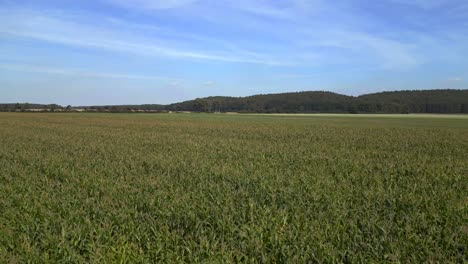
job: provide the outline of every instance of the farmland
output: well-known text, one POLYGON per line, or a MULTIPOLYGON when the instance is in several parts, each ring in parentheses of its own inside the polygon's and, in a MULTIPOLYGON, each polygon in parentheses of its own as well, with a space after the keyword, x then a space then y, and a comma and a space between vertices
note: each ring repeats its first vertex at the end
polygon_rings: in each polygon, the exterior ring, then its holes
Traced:
POLYGON ((361 262, 463 262, 467 260, 468 226, 468 116, 368 115, 296 115, 150 114, 0 113, 0 262, 161 262, 246 262, 250 263, 361 262))

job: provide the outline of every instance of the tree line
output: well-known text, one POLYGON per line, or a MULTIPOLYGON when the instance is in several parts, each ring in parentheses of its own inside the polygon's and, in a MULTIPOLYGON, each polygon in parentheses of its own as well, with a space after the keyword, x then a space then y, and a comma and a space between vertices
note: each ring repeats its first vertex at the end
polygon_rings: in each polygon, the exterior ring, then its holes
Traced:
POLYGON ((246 97, 214 97, 202 98, 169 105, 164 109, 174 111, 218 112, 275 113, 468 113, 468 90, 426 90, 424 91, 406 91, 386 92, 363 95, 357 97, 322 91, 288 93, 278 94, 257 95, 246 97))
POLYGON ((203 112, 230 112, 253 113, 454 113, 468 113, 468 90, 427 90, 405 91, 385 92, 362 95, 357 97, 322 91, 299 92, 291 93, 257 95, 245 97, 223 97, 219 96, 202 98, 166 105, 149 104, 143 105, 128 105, 64 107, 54 104, 48 105, 26 104, 0 104, 0 111, 25 111, 29 109, 43 109, 49 111, 71 111, 75 109, 96 112, 159 112, 180 111, 203 112))
MULTIPOLYGON (((40 110, 46 112, 50 112, 66 110, 67 108, 56 104, 42 104, 20 103, 8 103, 6 104, 0 104, 0 112, 24 112, 30 110, 40 110)), ((69 109, 71 109, 71 106, 68 106, 68 110, 69 109)))

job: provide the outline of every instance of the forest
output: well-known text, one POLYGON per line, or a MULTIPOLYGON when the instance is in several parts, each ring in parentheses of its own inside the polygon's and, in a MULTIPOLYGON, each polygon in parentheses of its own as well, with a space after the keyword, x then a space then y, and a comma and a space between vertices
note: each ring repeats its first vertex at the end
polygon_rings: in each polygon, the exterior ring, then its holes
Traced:
POLYGON ((255 95, 246 97, 233 97, 215 96, 197 99, 166 105, 153 104, 137 105, 80 106, 69 106, 65 107, 54 104, 47 105, 29 104, 0 104, 0 111, 6 112, 17 111, 26 111, 30 109, 49 111, 71 111, 79 109, 84 111, 99 112, 160 112, 179 111, 202 112, 228 112, 251 113, 454 113, 468 113, 468 90, 460 90, 447 89, 443 90, 421 90, 384 92, 355 96, 350 96, 324 91, 312 91, 288 93, 255 95))

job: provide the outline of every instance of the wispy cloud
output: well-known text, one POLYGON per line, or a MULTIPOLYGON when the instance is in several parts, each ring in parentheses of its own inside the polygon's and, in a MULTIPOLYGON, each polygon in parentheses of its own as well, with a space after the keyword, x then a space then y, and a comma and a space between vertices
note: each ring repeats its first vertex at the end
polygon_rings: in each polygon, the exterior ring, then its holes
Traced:
POLYGON ((177 8, 196 2, 198 0, 102 0, 103 1, 115 5, 127 8, 135 9, 150 10, 157 10, 177 8))
POLYGON ((256 1, 227 1, 233 10, 227 11, 232 19, 224 20, 212 10, 208 19, 211 23, 228 21, 232 21, 236 26, 261 38, 271 39, 270 43, 264 45, 264 49, 271 49, 270 53, 286 53, 293 65, 322 65, 335 64, 342 65, 360 58, 360 63, 369 63, 384 68, 412 67, 420 64, 417 46, 421 43, 410 40, 403 41, 399 36, 387 37, 394 32, 379 32, 367 30, 369 22, 366 16, 353 14, 353 7, 347 4, 339 3, 331 4, 322 0, 305 1, 301 0, 277 1, 262 0, 256 1), (327 19, 334 16, 333 20, 327 19), (266 22, 263 18, 269 18, 266 22))
POLYGON ((463 78, 459 77, 452 77, 447 80, 450 82, 463 82, 464 80, 463 78))
POLYGON ((227 4, 231 6, 233 9, 253 14, 254 15, 273 18, 276 19, 292 19, 296 16, 293 11, 293 5, 289 5, 281 7, 275 7, 270 3, 266 1, 252 1, 238 0, 236 1, 227 1, 227 4))
MULTIPOLYGON (((367 58, 360 63, 373 64, 378 67, 390 68, 397 67, 410 67, 420 64, 420 59, 417 50, 412 48, 418 44, 409 45, 396 40, 389 39, 374 32, 349 28, 342 22, 351 21, 355 23, 360 20, 349 16, 345 5, 337 5, 333 10, 321 0, 309 1, 295 0, 285 1, 281 3, 267 0, 255 1, 241 1, 221 0, 218 6, 200 1, 141 1, 141 8, 174 7, 188 5, 196 6, 192 12, 184 13, 190 15, 188 19, 196 20, 201 13, 213 20, 208 24, 221 23, 220 28, 215 30, 243 30, 236 38, 228 36, 224 38, 190 29, 184 30, 176 29, 157 24, 134 23, 123 18, 91 16, 86 14, 71 15, 67 13, 16 9, 0 12, 2 16, 0 27, 0 34, 24 38, 28 38, 71 46, 99 49, 112 52, 135 54, 145 57, 164 57, 188 60, 209 61, 277 66, 297 67, 304 65, 348 64, 357 58, 367 58), (309 17, 310 12, 314 13, 319 9, 325 12, 321 17, 330 12, 343 21, 339 23, 324 23, 321 18, 309 17), (273 28, 271 22, 263 21, 262 16, 276 21, 273 28), (90 17, 98 23, 92 23, 79 17, 90 17), (196 9, 204 3, 206 8, 196 9), (225 8, 224 12, 219 13, 219 8, 225 8), (221 18, 225 15, 228 19, 221 18)), ((115 4, 130 5, 131 1, 117 0, 107 0, 115 4)))
MULTIPOLYGON (((446 86, 462 87, 466 82, 467 63, 463 56, 468 53, 468 5, 466 0, 381 0, 377 1, 351 0, 335 1, 319 0, 121 0, 39 1, 35 0, 0 1, 0 82, 23 89, 25 95, 34 91, 33 87, 38 87, 33 78, 21 78, 22 74, 10 74, 14 71, 37 73, 46 83, 42 85, 46 88, 55 85, 56 90, 74 85, 76 91, 90 90, 112 83, 103 95, 120 88, 125 101, 130 97, 136 98, 138 93, 124 93, 125 88, 134 91, 136 83, 143 93, 138 100, 147 101, 151 94, 158 98, 167 98, 178 91, 180 97, 199 97, 221 93, 241 95, 276 91, 310 84, 323 89, 352 88, 355 92, 364 87, 370 91, 372 87, 405 88, 430 87, 431 83, 442 83, 446 86), (160 95, 155 89, 161 86, 160 95), (123 80, 142 80, 137 82, 123 80)), ((17 89, 12 88, 12 98, 17 97, 17 89)), ((93 97, 93 93, 85 92, 87 96, 93 97)))
POLYGON ((447 0, 388 0, 386 1, 391 2, 403 5, 413 6, 424 9, 429 9, 436 8, 448 2, 447 0))
POLYGON ((313 75, 311 74, 298 74, 293 73, 289 74, 280 74, 275 76, 276 78, 293 79, 304 79, 309 78, 313 75))
POLYGON ((272 66, 277 65, 285 65, 289 63, 270 58, 266 55, 259 54, 254 52, 247 52, 236 54, 230 51, 207 51, 193 50, 182 48, 176 48, 178 43, 171 42, 164 39, 154 38, 147 38, 143 33, 125 32, 120 32, 111 28, 90 26, 74 21, 72 17, 64 17, 48 14, 43 14, 27 11, 14 12, 4 13, 3 23, 0 26, 0 33, 19 37, 36 39, 44 41, 76 46, 103 49, 110 51, 131 53, 147 56, 161 56, 190 59, 219 61, 237 63, 263 64, 272 66))
MULTIPOLYGON (((1 11, 0 35, 28 38, 71 46, 99 49, 110 52, 136 54, 146 58, 168 57, 173 59, 222 62, 237 64, 254 64, 258 66, 319 67, 326 65, 350 66, 357 64, 371 68, 393 69, 418 67, 434 54, 428 54, 425 49, 429 45, 446 48, 444 41, 434 42, 434 33, 414 32, 408 30, 393 30, 389 27, 374 28, 373 22, 382 22, 356 8, 347 1, 332 4, 323 0, 287 0, 283 1, 263 0, 221 0, 216 2, 200 0, 174 0, 170 1, 154 0, 100 0, 111 4, 132 10, 136 8, 156 11, 146 16, 153 17, 163 16, 167 9, 187 8, 179 13, 175 10, 171 10, 169 20, 173 19, 183 23, 173 26, 164 19, 156 19, 157 23, 144 24, 152 19, 135 19, 124 16, 116 18, 111 15, 91 17, 88 13, 82 13, 75 16, 65 12, 50 12, 46 10, 32 10, 13 9, 1 11)), ((384 0, 388 3, 430 8, 445 4, 448 0, 384 0)))
POLYGON ((80 70, 72 69, 63 69, 51 67, 43 66, 17 65, 15 64, 0 64, 0 69, 14 71, 34 73, 60 75, 80 77, 95 78, 105 78, 118 79, 141 80, 159 80, 175 82, 179 82, 182 80, 168 77, 160 76, 156 76, 128 74, 115 73, 103 72, 92 72, 80 70))
POLYGON ((211 87, 215 85, 217 83, 215 81, 209 80, 211 81, 206 81, 202 84, 205 86, 211 87))

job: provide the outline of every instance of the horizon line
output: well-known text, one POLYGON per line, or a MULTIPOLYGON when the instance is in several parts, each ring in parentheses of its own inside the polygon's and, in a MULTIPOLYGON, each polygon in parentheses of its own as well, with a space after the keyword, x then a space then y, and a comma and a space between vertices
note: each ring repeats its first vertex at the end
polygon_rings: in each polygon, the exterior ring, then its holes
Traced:
MULTIPOLYGON (((164 104, 152 103, 130 104, 109 104, 87 105, 69 105, 72 107, 91 107, 114 106, 134 106, 153 105, 166 106, 195 100, 199 99, 203 99, 216 97, 233 98, 238 98, 238 99, 251 97, 255 96, 274 95, 290 94, 299 93, 309 93, 313 92, 320 93, 329 93, 351 97, 356 98, 367 95, 378 94, 382 93, 403 92, 410 92, 433 91, 461 91, 468 90, 468 88, 459 89, 449 88, 438 88, 434 89, 418 89, 396 90, 386 90, 375 92, 368 93, 364 93, 357 95, 352 95, 324 90, 307 90, 291 92, 269 93, 261 94, 263 93, 244 96, 228 96, 218 95, 202 97, 184 100, 172 103, 164 104)), ((56 105, 64 108, 64 105, 55 103, 26 102, 22 102, 4 103, 0 102, 0 105, 25 104, 48 105, 56 105)), ((70 104, 65 104, 66 107, 70 104)))

